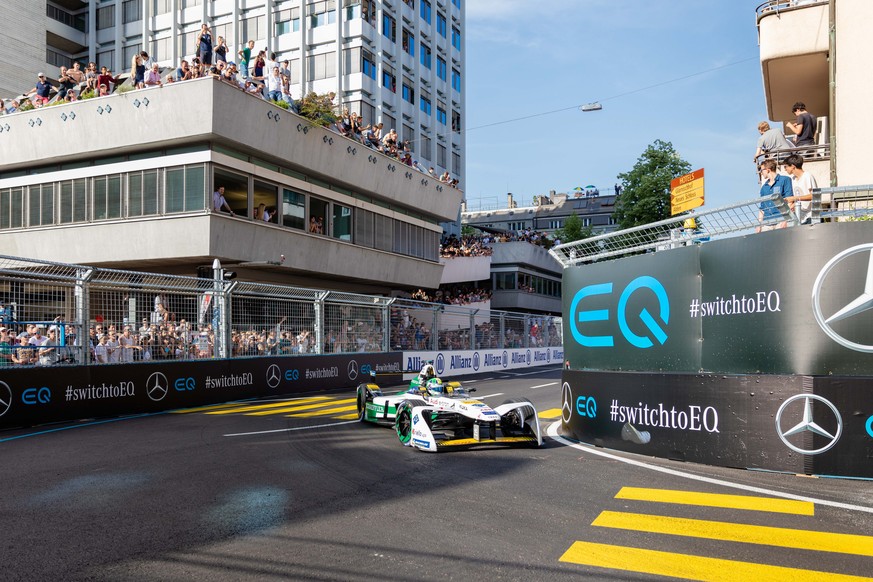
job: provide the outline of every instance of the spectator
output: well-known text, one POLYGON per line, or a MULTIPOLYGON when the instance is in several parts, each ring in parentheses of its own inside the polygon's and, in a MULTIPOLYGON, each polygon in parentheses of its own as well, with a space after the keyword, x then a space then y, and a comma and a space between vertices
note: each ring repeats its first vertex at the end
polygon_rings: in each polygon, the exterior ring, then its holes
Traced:
POLYGON ((204 23, 201 26, 201 30, 195 42, 199 49, 199 57, 202 64, 207 65, 212 65, 213 46, 212 35, 210 30, 208 24, 204 23))
POLYGON ((85 72, 81 70, 81 64, 76 60, 73 64, 72 69, 67 69, 67 74, 76 84, 81 86, 86 80, 86 76, 85 72))
POLYGON ((27 93, 28 96, 35 95, 33 99, 34 103, 38 106, 44 105, 49 102, 52 86, 46 79, 44 73, 40 72, 38 75, 38 80, 35 87, 27 93))
POLYGON ((217 63, 227 63, 226 55, 228 50, 225 40, 223 36, 218 36, 216 44, 214 51, 217 63))
POLYGON ((18 348, 13 352, 12 362, 17 365, 31 365, 36 363, 36 353, 30 344, 30 338, 28 332, 22 332, 18 337, 18 348))
POLYGON ((761 155, 766 153, 791 149, 792 145, 785 137, 782 131, 775 128, 771 128, 767 121, 763 121, 757 125, 760 136, 757 142, 757 147, 755 155, 755 163, 759 163, 761 155))
POLYGON ((274 66, 269 76, 267 77, 266 82, 267 98, 272 101, 278 102, 282 100, 282 80, 278 66, 274 66))
POLYGON ((102 66, 99 74, 97 78, 97 85, 98 89, 102 84, 106 86, 107 93, 113 91, 117 84, 118 80, 114 77, 106 66, 102 66))
POLYGON ((244 48, 238 52, 240 59, 240 74, 243 79, 249 78, 250 74, 250 67, 252 58, 251 53, 255 45, 255 40, 249 40, 244 48))
POLYGON ((144 79, 145 79, 146 68, 140 55, 133 55, 131 62, 130 76, 133 80, 134 89, 141 89, 145 87, 144 79))
POLYGON ((13 356, 14 350, 9 337, 9 329, 5 327, 0 327, 0 368, 11 366, 13 363, 13 356))
MULTIPOLYGON (((793 194, 791 181, 786 175, 778 174, 776 170, 777 165, 775 160, 765 160, 761 166, 761 172, 762 184, 760 192, 760 197, 769 196, 773 194, 781 194, 782 197, 791 197, 793 194)), ((781 213, 771 200, 760 204, 759 221, 763 224, 757 228, 755 232, 760 232, 770 230, 777 228, 786 228, 787 222, 781 222, 776 224, 764 225, 763 223, 780 217, 781 213)))
POLYGON ((791 177, 792 182, 792 193, 785 198, 792 210, 796 210, 800 224, 810 224, 812 219, 811 202, 813 197, 812 192, 817 186, 814 176, 808 172, 803 171, 803 159, 800 155, 794 154, 785 159, 784 167, 787 174, 791 177), (796 202, 800 203, 798 206, 796 202))
POLYGON ((180 66, 176 70, 176 80, 178 81, 189 80, 194 78, 194 72, 190 69, 188 61, 184 59, 180 61, 180 66))
POLYGON ((232 216, 234 216, 234 213, 227 202, 224 196, 225 190, 224 186, 220 186, 213 194, 213 212, 220 212, 224 209, 232 216))
POLYGON ((59 344, 58 337, 58 327, 53 325, 48 328, 48 335, 37 344, 39 348, 37 352, 37 363, 41 366, 48 366, 55 365, 58 361, 58 348, 59 344))
POLYGON ((97 70, 96 64, 94 62, 90 62, 85 73, 85 78, 84 89, 89 90, 95 90, 99 83, 98 77, 99 77, 97 70))
POLYGON ((792 111, 796 116, 796 122, 788 122, 788 126, 795 134, 795 145, 798 147, 811 145, 815 145, 814 137, 816 126, 816 118, 806 111, 806 105, 802 102, 798 102, 793 105, 792 111))
POLYGON ((66 97, 67 93, 73 90, 77 85, 73 78, 67 74, 67 68, 63 66, 60 69, 60 76, 58 79, 58 98, 62 100, 66 97))
POLYGON ((147 70, 151 69, 153 62, 154 64, 154 59, 150 58, 146 51, 141 51, 139 54, 143 65, 147 70))
POLYGON ((145 75, 144 82, 145 86, 155 86, 162 87, 163 84, 159 70, 159 67, 157 63, 153 63, 150 71, 145 75))

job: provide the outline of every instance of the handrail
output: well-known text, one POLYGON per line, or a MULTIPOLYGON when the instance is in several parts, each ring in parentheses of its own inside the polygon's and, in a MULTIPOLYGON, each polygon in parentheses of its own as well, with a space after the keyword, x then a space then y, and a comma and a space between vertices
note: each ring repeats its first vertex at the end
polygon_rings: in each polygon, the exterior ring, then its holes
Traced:
POLYGON ((829 0, 768 0, 760 4, 756 9, 756 17, 759 22, 763 16, 774 12, 778 14, 779 12, 803 8, 814 5, 827 4, 829 0))

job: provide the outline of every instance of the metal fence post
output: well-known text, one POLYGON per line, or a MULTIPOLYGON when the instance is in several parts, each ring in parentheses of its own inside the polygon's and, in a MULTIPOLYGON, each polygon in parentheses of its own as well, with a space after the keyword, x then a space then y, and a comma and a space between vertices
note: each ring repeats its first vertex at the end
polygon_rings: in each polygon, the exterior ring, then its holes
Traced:
POLYGON ((231 322, 233 321, 232 314, 232 294, 239 281, 231 281, 222 289, 221 302, 221 309, 222 315, 220 319, 221 329, 216 331, 216 339, 220 332, 221 338, 222 352, 221 357, 226 359, 233 356, 231 347, 232 343, 231 322))
POLYGON ((90 308, 88 283, 94 274, 94 269, 77 269, 74 293, 75 299, 76 319, 80 327, 77 334, 77 342, 82 350, 82 360, 85 365, 92 364, 90 345, 90 335, 89 331, 90 319, 90 308))
POLYGON ((530 316, 526 314, 524 317, 524 327, 523 325, 524 333, 524 340, 523 347, 527 348, 531 347, 530 342, 530 327, 531 323, 530 316))
POLYGON ((391 319, 390 315, 391 311, 391 307, 396 300, 396 298, 391 298, 383 304, 382 311, 383 333, 382 334, 382 352, 389 352, 391 349, 390 335, 391 331, 391 319))
POLYGON ((444 307, 440 305, 435 305, 432 309, 433 313, 430 343, 429 350, 438 350, 439 328, 441 321, 440 314, 444 307))
MULTIPOLYGON (((315 337, 315 353, 323 353, 324 340, 325 336, 324 324, 325 320, 324 311, 325 302, 331 293, 328 291, 316 295, 314 303, 314 314, 313 330, 315 337)), ((345 321, 340 324, 345 326, 345 321)))
POLYGON ((481 309, 476 309, 471 311, 470 315, 469 332, 470 339, 468 349, 475 350, 476 316, 481 309))
POLYGON ((505 319, 506 313, 501 311, 499 317, 499 323, 500 321, 499 329, 499 333, 500 343, 499 348, 503 349, 507 347, 506 344, 506 323, 505 319))

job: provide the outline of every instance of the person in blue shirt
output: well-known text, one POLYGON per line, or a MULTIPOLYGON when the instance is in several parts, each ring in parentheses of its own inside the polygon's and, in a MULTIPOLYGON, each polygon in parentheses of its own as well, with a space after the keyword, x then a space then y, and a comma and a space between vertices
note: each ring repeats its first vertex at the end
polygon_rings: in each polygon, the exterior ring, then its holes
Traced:
MULTIPOLYGON (((791 179, 785 175, 777 174, 777 164, 775 160, 765 160, 761 165, 760 172, 762 183, 760 192, 760 196, 764 197, 776 193, 780 194, 783 198, 792 196, 793 192, 791 179)), ((758 232, 780 228, 785 228, 787 224, 786 220, 772 225, 772 220, 782 217, 782 215, 778 208, 770 201, 760 203, 759 221, 762 223, 767 222, 771 222, 771 224, 759 226, 755 231, 758 232)))

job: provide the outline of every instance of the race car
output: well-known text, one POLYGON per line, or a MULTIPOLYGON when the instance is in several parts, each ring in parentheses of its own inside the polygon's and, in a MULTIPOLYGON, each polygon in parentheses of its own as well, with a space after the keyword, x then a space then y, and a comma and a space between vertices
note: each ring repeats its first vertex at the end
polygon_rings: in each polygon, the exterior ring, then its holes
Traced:
POLYGON ((357 391, 357 408, 360 421, 393 426, 401 443, 423 451, 434 452, 485 445, 541 446, 542 438, 537 412, 528 399, 510 399, 493 409, 479 400, 470 397, 475 388, 467 390, 458 382, 444 382, 433 374, 431 369, 425 369, 411 381, 409 389, 385 396, 375 382, 359 384, 357 391))

